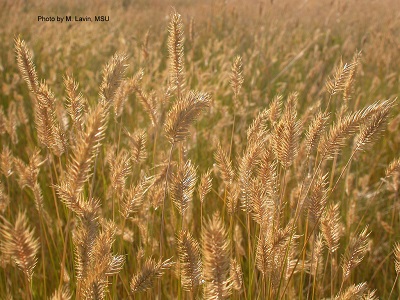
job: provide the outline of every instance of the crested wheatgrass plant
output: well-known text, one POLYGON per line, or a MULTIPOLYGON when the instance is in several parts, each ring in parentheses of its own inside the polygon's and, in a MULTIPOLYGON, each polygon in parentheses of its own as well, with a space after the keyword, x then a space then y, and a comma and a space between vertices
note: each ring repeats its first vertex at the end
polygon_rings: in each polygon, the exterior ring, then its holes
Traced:
POLYGON ((42 0, 41 4, 24 1, 2 1, 0 15, 0 299, 278 299, 397 299, 400 295, 398 278, 400 272, 399 219, 400 183, 399 136, 400 116, 397 98, 399 94, 399 1, 372 1, 360 6, 357 1, 337 1, 325 3, 322 12, 319 1, 262 1, 256 5, 250 1, 129 1, 82 3, 42 0), (92 11, 91 21, 47 21, 43 7, 62 16, 92 11), (108 22, 93 15, 110 13, 108 22))

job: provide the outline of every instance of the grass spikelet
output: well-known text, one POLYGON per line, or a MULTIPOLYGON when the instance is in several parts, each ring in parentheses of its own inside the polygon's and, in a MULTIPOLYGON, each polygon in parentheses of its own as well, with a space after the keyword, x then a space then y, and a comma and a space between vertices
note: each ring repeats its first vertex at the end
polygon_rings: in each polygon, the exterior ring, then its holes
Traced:
POLYGON ((6 127, 7 127, 6 125, 8 121, 3 109, 3 107, 0 107, 0 135, 3 135, 6 131, 6 127))
POLYGON ((367 123, 361 126, 359 135, 356 138, 356 149, 365 149, 366 146, 374 141, 384 129, 389 113, 389 106, 375 113, 367 123))
POLYGON ((351 64, 355 66, 350 70, 348 77, 344 85, 343 94, 343 99, 346 106, 351 99, 351 95, 354 89, 354 84, 357 73, 357 68, 360 62, 361 58, 361 51, 356 51, 354 55, 351 64))
POLYGON ((106 115, 103 107, 99 105, 89 114, 85 130, 80 135, 73 146, 73 151, 71 154, 66 170, 67 174, 65 180, 67 181, 72 194, 76 195, 82 191, 84 183, 89 179, 92 165, 101 145, 101 143, 104 138, 106 127, 106 115))
POLYGON ((145 186, 147 182, 146 178, 137 184, 135 185, 131 185, 129 189, 125 192, 124 200, 121 205, 121 214, 127 219, 130 215, 139 211, 143 204, 145 191, 145 186))
POLYGON ((89 256, 90 261, 89 265, 90 269, 89 269, 86 277, 84 278, 82 286, 82 294, 89 299, 104 299, 108 284, 107 277, 118 274, 124 263, 125 259, 123 255, 112 255, 111 251, 116 230, 115 226, 112 222, 108 221, 103 225, 103 230, 98 233, 92 245, 89 256))
POLYGON ((29 282, 31 281, 34 269, 37 263, 37 255, 39 248, 39 239, 35 238, 34 234, 34 230, 29 228, 26 213, 19 212, 13 226, 12 224, 2 217, 3 222, 0 226, 0 231, 2 238, 1 250, 3 254, 9 255, 14 260, 16 264, 24 273, 29 282))
POLYGON ((247 137, 248 147, 250 148, 251 145, 256 144, 262 144, 266 141, 267 137, 267 131, 268 133, 267 125, 269 110, 267 109, 263 109, 257 116, 249 127, 247 131, 247 137))
POLYGON ((70 291, 68 287, 67 286, 63 286, 63 287, 56 290, 52 295, 50 299, 51 300, 68 300, 72 299, 72 296, 70 291))
POLYGON ((346 289, 342 294, 336 297, 335 298, 335 299, 340 300, 363 300, 364 298, 364 294, 367 290, 367 285, 364 281, 363 283, 357 284, 358 285, 353 284, 346 289))
POLYGON ((150 96, 144 91, 140 85, 144 72, 141 68, 131 80, 131 83, 132 87, 136 94, 145 112, 146 112, 150 119, 153 127, 157 125, 158 123, 158 113, 157 109, 156 104, 150 96))
MULTIPOLYGON (((355 112, 349 113, 339 119, 331 128, 328 134, 324 135, 319 144, 318 148, 321 154, 324 159, 331 159, 338 155, 345 144, 346 140, 359 129, 361 125, 371 120, 375 115, 375 125, 383 123, 377 121, 375 114, 381 115, 380 119, 385 119, 387 111, 392 107, 396 99, 392 100, 378 101, 362 109, 355 112)), ((371 125, 369 130, 371 133, 371 125)))
POLYGON ((240 189, 239 185, 235 182, 228 184, 226 187, 227 198, 226 201, 228 213, 232 215, 236 213, 237 211, 237 206, 240 194, 240 189))
POLYGON ((241 195, 240 196, 242 209, 249 214, 251 210, 251 201, 249 198, 249 193, 250 193, 249 189, 251 185, 251 179, 254 172, 253 171, 254 166, 258 165, 258 161, 261 154, 261 145, 251 144, 246 150, 243 156, 240 160, 239 165, 238 178, 241 195))
POLYGON ((3 147, 2 151, 0 155, 0 168, 4 176, 7 177, 11 176, 13 173, 13 161, 14 161, 12 153, 10 149, 5 145, 3 145, 3 147))
POLYGON ((123 193, 125 187, 125 183, 128 176, 131 170, 131 166, 130 159, 128 152, 123 148, 118 154, 115 160, 110 162, 110 176, 111 186, 117 198, 121 197, 123 193))
MULTIPOLYGON (((75 253, 75 261, 76 275, 79 280, 83 282, 88 275, 90 267, 90 262, 92 255, 93 246, 96 238, 99 225, 98 221, 99 215, 99 211, 100 205, 98 199, 94 199, 92 198, 82 203, 80 209, 79 213, 80 221, 76 229, 73 233, 73 241, 75 253)), ((79 289, 77 292, 81 292, 79 289)))
POLYGON ((340 214, 339 207, 339 203, 334 205, 329 205, 326 210, 321 220, 321 230, 325 241, 330 253, 334 253, 338 249, 339 245, 339 241, 341 234, 340 214))
POLYGON ((201 177, 199 186, 198 187, 198 191, 201 204, 202 203, 204 203, 205 198, 207 194, 211 191, 212 187, 212 183, 211 170, 206 171, 201 177))
POLYGON ((145 130, 138 130, 132 134, 125 130, 125 132, 129 137, 130 154, 130 158, 133 163, 137 164, 141 163, 145 161, 147 157, 146 144, 147 140, 147 136, 145 130))
POLYGON ((310 196, 306 198, 304 205, 307 209, 310 222, 314 224, 319 221, 321 217, 323 212, 324 212, 327 199, 327 193, 328 191, 326 187, 327 183, 327 178, 328 174, 322 175, 323 174, 318 174, 315 181, 312 186, 310 196))
POLYGON ((340 151, 343 147, 346 141, 357 129, 359 125, 360 119, 360 115, 356 113, 350 113, 345 116, 341 119, 330 129, 329 133, 322 138, 319 144, 319 150, 323 158, 333 159, 335 155, 338 155, 340 151))
POLYGON ((34 63, 33 64, 32 54, 23 40, 18 37, 14 40, 15 44, 15 49, 17 60, 19 70, 23 78, 27 84, 29 89, 34 94, 38 88, 39 82, 34 63))
POLYGON ((271 223, 274 212, 274 203, 266 187, 262 183, 262 182, 256 179, 253 179, 251 184, 249 197, 251 208, 251 213, 254 220, 260 225, 262 229, 265 229, 267 225, 271 223))
POLYGON ((202 264, 200 247, 198 242, 193 238, 189 232, 185 231, 180 231, 177 237, 177 246, 179 257, 179 264, 181 275, 181 280, 183 289, 187 291, 193 291, 195 287, 201 283, 202 277, 202 264))
POLYGON ((317 277, 321 275, 323 270, 323 257, 324 243, 322 234, 318 234, 316 237, 314 246, 312 252, 309 259, 310 263, 310 267, 309 271, 312 276, 317 277))
POLYGON ((296 119, 297 113, 296 109, 297 97, 297 93, 292 93, 294 94, 289 95, 283 116, 278 124, 275 129, 272 136, 273 140, 273 146, 274 152, 276 156, 279 160, 282 165, 286 168, 290 167, 298 153, 299 144, 299 140, 301 132, 301 122, 296 119))
POLYGON ((385 172, 385 176, 388 177, 392 176, 393 174, 398 173, 400 172, 400 158, 397 158, 392 161, 386 169, 385 172))
POLYGON ((182 18, 180 14, 174 11, 170 16, 170 21, 168 29, 169 33, 167 44, 168 46, 169 68, 169 77, 170 85, 171 89, 177 91, 177 96, 180 97, 184 89, 185 85, 184 55, 184 35, 182 18))
POLYGON ((394 250, 393 253, 394 251, 395 263, 395 270, 397 274, 400 274, 400 243, 396 243, 395 248, 394 246, 394 250))
POLYGON ((183 216, 189 204, 192 200, 196 182, 197 180, 196 169, 189 159, 184 165, 180 165, 177 170, 174 175, 173 173, 171 182, 169 186, 170 190, 170 194, 173 201, 180 214, 183 216))
POLYGON ((309 157, 310 156, 312 151, 317 147, 321 137, 325 130, 329 115, 330 114, 326 113, 319 112, 314 118, 309 126, 309 128, 307 132, 306 133, 306 145, 307 157, 309 157))
POLYGON ((236 109, 238 106, 238 97, 244 81, 243 74, 243 68, 242 59, 240 56, 236 56, 232 65, 232 67, 230 79, 230 83, 234 93, 234 105, 236 109))
POLYGON ((281 116, 282 102, 282 95, 276 95, 272 100, 269 106, 268 113, 269 120, 272 128, 275 127, 281 116))
POLYGON ((232 288, 238 291, 239 291, 242 289, 243 283, 243 275, 242 270, 240 265, 237 261, 236 259, 231 259, 230 268, 230 276, 232 284, 232 288))
POLYGON ((121 116, 123 112, 126 101, 127 102, 129 95, 133 92, 133 88, 132 83, 130 80, 122 80, 121 83, 115 93, 115 95, 113 98, 114 116, 117 118, 121 116))
POLYGON ((2 213, 2 215, 8 206, 10 202, 10 199, 6 192, 4 187, 3 182, 0 181, 0 213, 2 213))
POLYGON ((357 62, 352 62, 348 64, 343 65, 343 61, 341 60, 339 64, 336 68, 333 78, 329 78, 326 82, 326 88, 327 90, 330 95, 334 95, 345 90, 346 83, 348 82, 350 77, 354 74, 356 66, 357 66, 357 62))
POLYGON ((115 53, 113 56, 104 68, 102 74, 102 82, 100 86, 100 93, 99 91, 100 101, 101 105, 107 110, 113 102, 116 93, 122 81, 127 66, 126 61, 128 57, 124 54, 115 53))
POLYGON ((72 125, 78 132, 82 130, 85 112, 86 101, 83 96, 82 93, 78 91, 79 85, 72 76, 66 75, 64 78, 64 83, 67 96, 66 99, 66 109, 72 121, 72 125))
POLYGON ((230 267, 229 248, 229 242, 225 228, 218 213, 215 213, 211 219, 206 223, 202 235, 203 270, 205 283, 205 299, 223 299, 227 297, 231 294, 231 284, 228 276, 230 267))
POLYGON ((55 113, 56 109, 56 101, 55 97, 53 93, 45 82, 41 82, 36 91, 35 122, 38 134, 39 141, 48 148, 55 154, 59 156, 66 151, 67 145, 66 137, 58 121, 55 113))
POLYGON ((232 165, 232 163, 229 158, 227 154, 222 148, 223 147, 219 144, 218 144, 216 153, 215 153, 214 157, 216 161, 219 172, 220 170, 222 180, 228 185, 232 183, 234 179, 234 175, 235 175, 232 165))
POLYGON ((32 189, 36 184, 41 165, 45 162, 40 155, 40 150, 35 149, 29 158, 29 163, 27 164, 20 159, 16 157, 13 160, 16 173, 19 177, 18 181, 21 188, 23 188, 26 186, 32 189))
POLYGON ((182 141, 190 134, 189 129, 190 124, 195 121, 203 110, 210 106, 211 100, 209 94, 195 91, 189 91, 184 97, 180 97, 173 106, 168 113, 165 124, 165 129, 166 135, 171 144, 173 145, 178 142, 182 141))
POLYGON ((157 262, 152 258, 150 258, 145 261, 139 273, 133 276, 130 285, 131 290, 133 293, 138 292, 144 291, 152 287, 155 279, 160 278, 164 273, 168 269, 174 264, 170 258, 164 261, 160 260, 157 262))
POLYGON ((343 282, 348 279, 352 270, 361 262, 365 255, 367 251, 368 247, 368 239, 369 233, 367 233, 368 228, 366 227, 356 236, 352 236, 350 239, 349 245, 343 258, 342 268, 343 270, 343 282))

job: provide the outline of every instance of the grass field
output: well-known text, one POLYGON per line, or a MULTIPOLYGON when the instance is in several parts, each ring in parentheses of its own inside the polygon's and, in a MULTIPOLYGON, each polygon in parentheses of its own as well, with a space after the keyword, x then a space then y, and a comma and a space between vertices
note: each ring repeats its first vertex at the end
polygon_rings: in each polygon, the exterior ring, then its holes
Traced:
POLYGON ((397 0, 369 1, 343 0, 221 1, 163 0, 77 1, 5 1, 0 5, 0 299, 398 299, 400 295, 400 133, 400 113, 398 97, 400 89, 400 4, 397 0), (103 16, 110 21, 96 21, 95 16, 103 16))

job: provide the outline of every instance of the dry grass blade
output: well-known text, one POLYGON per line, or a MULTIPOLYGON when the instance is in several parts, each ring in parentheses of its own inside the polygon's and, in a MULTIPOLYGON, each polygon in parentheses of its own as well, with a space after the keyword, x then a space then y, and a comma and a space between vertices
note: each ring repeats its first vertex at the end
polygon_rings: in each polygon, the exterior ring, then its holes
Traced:
POLYGON ((199 243, 193 238, 189 232, 185 231, 180 231, 177 237, 177 245, 179 257, 179 264, 181 275, 182 285, 183 289, 189 291, 193 291, 195 287, 201 283, 202 277, 202 268, 201 253, 199 243))
POLYGON ((203 269, 204 278, 206 282, 205 289, 205 299, 223 299, 227 297, 231 294, 231 283, 229 279, 230 260, 229 255, 229 242, 225 228, 218 213, 215 213, 212 218, 205 225, 202 235, 203 269))
POLYGON ((160 259, 157 263, 154 259, 150 258, 145 261, 139 273, 133 276, 130 285, 132 293, 144 291, 152 287, 154 280, 161 277, 165 271, 171 267, 175 263, 170 259, 168 259, 163 262, 160 259))
POLYGON ((0 231, 2 239, 1 248, 2 253, 11 257, 19 268, 23 271, 29 281, 31 281, 33 273, 33 270, 37 263, 37 255, 39 248, 39 239, 34 237, 34 230, 29 228, 26 214, 19 212, 14 225, 13 225, 1 216, 3 222, 0 226, 0 231))
POLYGON ((196 169, 189 159, 184 165, 180 165, 176 173, 172 175, 172 179, 169 187, 170 191, 170 195, 172 199, 180 214, 183 216, 189 204, 192 200, 196 182, 197 180, 196 169))
POLYGON ((170 16, 168 43, 169 65, 170 87, 171 85, 172 90, 177 90, 177 94, 179 97, 184 88, 185 84, 184 56, 184 37, 182 17, 179 13, 175 12, 170 16))
POLYGON ((185 97, 180 97, 173 106, 168 113, 167 118, 165 124, 165 129, 166 135, 171 144, 174 144, 178 142, 182 141, 190 134, 189 129, 189 125, 197 119, 200 114, 205 108, 209 107, 211 102, 209 94, 195 91, 191 91, 184 96, 185 97))

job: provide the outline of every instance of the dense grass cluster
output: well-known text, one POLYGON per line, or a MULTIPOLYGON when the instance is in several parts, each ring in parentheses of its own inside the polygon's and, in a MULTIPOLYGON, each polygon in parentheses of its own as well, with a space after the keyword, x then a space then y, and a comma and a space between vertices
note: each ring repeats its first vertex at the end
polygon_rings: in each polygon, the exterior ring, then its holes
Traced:
POLYGON ((360 7, 358 1, 261 1, 253 3, 216 1, 204 2, 124 1, 109 4, 99 0, 85 3, 44 1, 45 6, 16 1, 1 3, 0 103, 0 299, 381 299, 396 299, 400 294, 400 213, 400 148, 398 95, 400 83, 399 66, 400 25, 396 1, 370 2, 368 7, 360 7), (37 16, 51 13, 55 15, 110 15, 110 23, 61 24, 36 22, 37 16))

